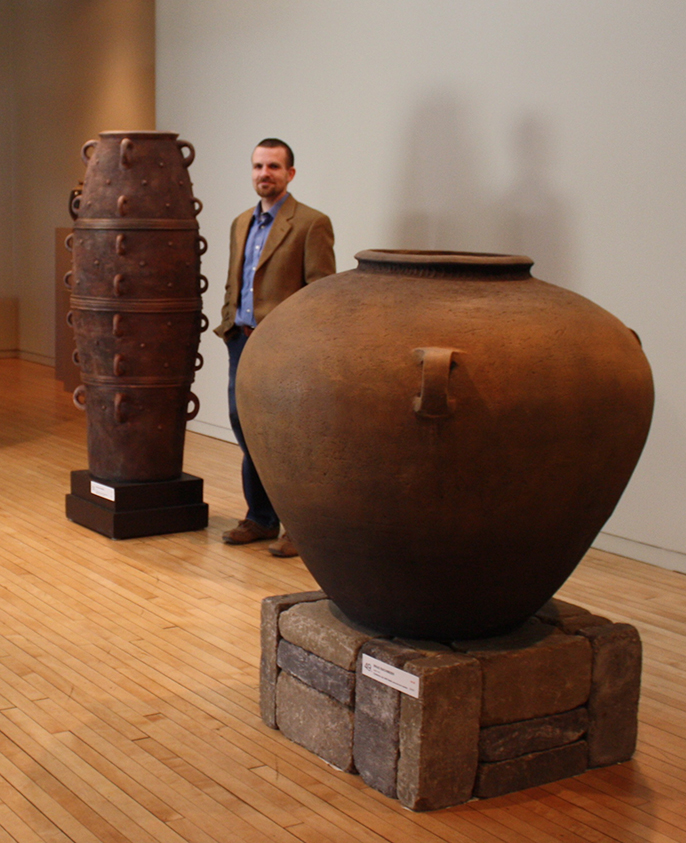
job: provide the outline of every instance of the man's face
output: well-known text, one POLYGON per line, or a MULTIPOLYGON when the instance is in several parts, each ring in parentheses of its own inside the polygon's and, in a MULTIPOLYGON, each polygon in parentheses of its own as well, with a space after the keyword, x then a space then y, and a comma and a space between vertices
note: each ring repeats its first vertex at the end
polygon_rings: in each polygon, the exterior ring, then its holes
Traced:
POLYGON ((254 150, 252 158, 252 181, 254 189, 260 197, 266 199, 272 204, 279 200, 286 191, 289 183, 295 175, 295 167, 288 168, 286 164, 286 150, 282 147, 258 147, 254 150))

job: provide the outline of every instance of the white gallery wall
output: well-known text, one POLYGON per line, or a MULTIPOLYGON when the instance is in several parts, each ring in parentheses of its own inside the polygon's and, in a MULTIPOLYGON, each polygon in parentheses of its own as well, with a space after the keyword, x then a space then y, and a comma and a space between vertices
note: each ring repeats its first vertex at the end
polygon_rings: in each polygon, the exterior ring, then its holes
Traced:
MULTIPOLYGON (((191 169, 196 195, 202 200, 201 231, 210 244, 202 266, 211 283, 204 303, 213 327, 218 322, 228 257, 228 234, 232 217, 256 202, 250 183, 249 157, 254 143, 264 136, 283 137, 295 148, 297 175, 291 189, 297 198, 330 214, 334 225, 339 270, 355 266, 354 253, 367 247, 428 248, 525 253, 535 259, 535 276, 571 288, 607 308, 639 333, 654 370, 658 400, 650 439, 631 484, 596 545, 686 572, 686 397, 683 384, 686 355, 685 250, 686 234, 686 2, 678 0, 337 0, 157 0, 157 129, 174 129, 196 146, 197 158, 191 169)), ((226 409, 226 355, 222 342, 208 331, 200 346, 206 362, 195 383, 202 409, 192 428, 222 438, 230 438, 226 409)))

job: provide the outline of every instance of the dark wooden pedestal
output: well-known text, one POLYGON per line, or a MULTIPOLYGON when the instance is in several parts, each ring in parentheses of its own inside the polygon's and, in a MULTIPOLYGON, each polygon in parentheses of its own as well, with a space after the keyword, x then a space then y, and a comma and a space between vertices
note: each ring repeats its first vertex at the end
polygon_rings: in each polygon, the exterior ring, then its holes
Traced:
POLYGON ((208 505, 203 502, 203 479, 183 472, 180 478, 168 481, 135 483, 103 481, 93 477, 88 470, 71 471, 71 493, 66 495, 66 515, 72 521, 114 539, 122 539, 203 529, 208 525, 208 505))

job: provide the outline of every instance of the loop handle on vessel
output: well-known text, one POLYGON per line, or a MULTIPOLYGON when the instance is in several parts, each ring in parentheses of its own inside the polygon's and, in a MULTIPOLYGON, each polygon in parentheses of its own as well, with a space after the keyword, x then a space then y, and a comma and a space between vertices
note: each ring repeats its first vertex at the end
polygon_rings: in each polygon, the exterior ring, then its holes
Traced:
POLYGON ((203 207, 203 203, 197 197, 193 197, 191 200, 193 207, 193 213, 195 217, 202 211, 203 207))
POLYGON ((189 391, 188 402, 193 404, 192 408, 187 410, 186 417, 186 421, 189 421, 195 418, 199 412, 200 404, 199 400, 195 394, 189 391))
POLYGON ((126 196, 122 194, 118 197, 117 204, 117 213, 121 216, 125 216, 127 213, 127 208, 128 200, 126 196))
POLYGON ((206 276, 201 274, 199 277, 199 292, 201 295, 205 293, 209 286, 209 282, 206 276))
POLYGON ((113 289, 114 295, 118 297, 122 295, 123 289, 124 275, 119 273, 114 276, 113 283, 113 289))
POLYGON ((117 256, 124 256, 126 253, 126 239, 124 234, 118 234, 116 238, 115 248, 117 256))
POLYGON ((202 355, 198 352, 197 351, 196 355, 194 367, 194 371, 199 371, 197 370, 201 369, 204 364, 204 359, 202 355))
POLYGON ((134 144, 129 138, 123 138, 120 143, 120 149, 119 164, 122 169, 129 169, 132 165, 132 160, 131 155, 134 144))
POLYGON ((81 198, 81 194, 76 194, 72 197, 70 205, 71 211, 75 219, 77 217, 80 207, 81 198))
POLYGON ((73 247, 73 245, 74 233, 72 232, 66 237, 65 241, 65 245, 64 243, 66 249, 71 252, 73 247))
POLYGON ((88 149, 96 147, 98 143, 98 139, 91 139, 84 144, 81 150, 81 157, 84 163, 88 166, 91 157, 88 153, 88 149))
POLYGON ((114 356, 113 363, 113 372, 115 376, 123 376, 126 372, 126 362, 124 356, 119 353, 114 356))
POLYGON ((208 329, 209 325, 209 320, 205 313, 200 313, 200 332, 203 333, 208 329))
POLYGON ((71 281, 71 277, 73 274, 72 270, 68 270, 65 274, 63 278, 63 282, 65 287, 70 290, 72 289, 71 281))
POLYGON ((192 144, 186 141, 182 140, 177 140, 177 145, 182 155, 183 161, 183 166, 187 168, 191 165, 195 157, 195 152, 194 148, 192 144), (183 148, 188 149, 188 155, 184 156, 183 152, 183 148))
POLYGON ((197 239, 197 243, 198 255, 202 255, 206 253, 208 248, 208 243, 206 239, 200 234, 197 239))
POLYGON ((74 349, 72 353, 72 361, 76 366, 80 366, 80 361, 78 351, 77 349, 74 349))
POLYGON ((66 315, 66 322, 68 326, 73 328, 73 311, 70 310, 66 315))
POLYGON ((127 396, 123 393, 116 393, 114 400, 114 412, 115 420, 119 423, 123 423, 127 421, 127 413, 126 400, 127 396))
POLYGON ((73 393, 72 399, 75 406, 82 411, 86 409, 86 390, 84 384, 79 384, 81 385, 77 386, 73 393))
POLYGON ((123 336, 124 332, 122 326, 122 316, 120 313, 116 313, 113 317, 112 326, 112 332, 113 336, 118 337, 123 336))
POLYGON ((451 371, 456 367, 456 358, 460 353, 457 349, 447 348, 430 347, 413 349, 413 355, 415 359, 422 367, 422 380, 420 394, 413 399, 413 409, 416 415, 426 418, 446 418, 454 413, 456 406, 456 399, 449 396, 449 384, 451 371))

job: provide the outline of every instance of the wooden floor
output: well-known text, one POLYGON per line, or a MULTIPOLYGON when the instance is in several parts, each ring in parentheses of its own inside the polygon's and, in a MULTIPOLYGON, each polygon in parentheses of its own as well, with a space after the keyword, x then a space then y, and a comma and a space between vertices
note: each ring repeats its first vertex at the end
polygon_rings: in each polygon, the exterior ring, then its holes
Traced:
POLYGON ((66 520, 63 507, 71 469, 87 468, 84 415, 76 410, 49 368, 8 358, 0 361, 0 841, 67 843, 168 843, 228 841, 412 843, 499 843, 686 841, 686 577, 599 551, 590 552, 559 595, 615 620, 635 623, 643 638, 645 653, 638 753, 632 762, 525 792, 428 814, 414 814, 365 786, 359 777, 338 772, 262 724, 258 714, 259 612, 262 597, 316 587, 300 560, 273 560, 263 544, 242 549, 223 546, 219 535, 243 515, 236 446, 191 433, 187 438, 185 470, 203 477, 211 521, 207 531, 114 542, 66 520))

